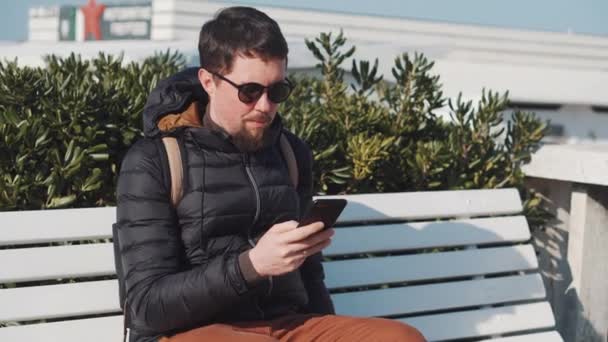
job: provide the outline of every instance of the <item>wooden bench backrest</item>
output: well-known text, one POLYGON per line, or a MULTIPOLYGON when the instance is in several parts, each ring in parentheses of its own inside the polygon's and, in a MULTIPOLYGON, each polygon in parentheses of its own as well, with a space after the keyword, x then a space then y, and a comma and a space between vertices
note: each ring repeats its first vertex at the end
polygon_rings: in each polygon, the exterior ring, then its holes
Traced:
MULTIPOLYGON (((325 252, 326 283, 330 289, 338 313, 361 316, 379 316, 399 319, 414 325, 431 341, 450 339, 533 333, 533 335, 504 337, 495 341, 524 341, 560 341, 558 334, 549 330, 555 325, 551 309, 545 300, 545 292, 533 247, 529 244, 530 233, 517 191, 513 189, 501 189, 336 196, 345 198, 350 202, 338 222, 333 243, 325 252)), ((0 341, 38 340, 41 336, 61 336, 61 341, 118 341, 121 337, 122 327, 111 242, 111 226, 115 219, 115 208, 94 208, 0 213, 0 285, 0 322, 38 323, 0 329, 0 341), (44 285, 34 284, 44 280, 44 285)))

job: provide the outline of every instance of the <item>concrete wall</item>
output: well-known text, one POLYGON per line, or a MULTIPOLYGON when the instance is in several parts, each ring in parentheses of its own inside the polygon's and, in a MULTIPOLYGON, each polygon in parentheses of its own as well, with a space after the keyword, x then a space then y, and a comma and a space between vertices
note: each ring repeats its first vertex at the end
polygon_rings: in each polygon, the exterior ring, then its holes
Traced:
POLYGON ((599 146, 547 146, 534 155, 531 163, 524 170, 528 176, 527 186, 539 191, 546 197, 549 210, 555 215, 555 219, 543 230, 534 233, 534 242, 539 254, 540 265, 547 290, 547 294, 554 310, 558 330, 566 341, 605 342, 608 336, 608 228, 608 173, 602 173, 601 165, 608 165, 608 148, 599 146))

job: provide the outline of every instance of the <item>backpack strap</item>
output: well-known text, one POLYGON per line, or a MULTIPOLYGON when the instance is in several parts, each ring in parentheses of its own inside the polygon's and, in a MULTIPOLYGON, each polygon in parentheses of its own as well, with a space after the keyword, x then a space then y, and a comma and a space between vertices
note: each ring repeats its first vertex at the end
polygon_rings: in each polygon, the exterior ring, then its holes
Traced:
POLYGON ((169 136, 161 138, 166 150, 169 167, 171 185, 171 189, 170 193, 172 206, 176 208, 183 196, 183 168, 181 152, 176 138, 169 136))
POLYGON ((288 168, 288 172, 292 183, 295 188, 299 187, 298 186, 299 180, 299 174, 296 157, 291 144, 288 140, 285 134, 281 134, 280 141, 280 148, 283 156, 286 161, 288 168))
MULTIPOLYGON (((171 202, 174 207, 177 207, 183 196, 183 168, 181 152, 176 138, 169 136, 161 138, 166 150, 169 167, 171 186, 171 202)), ((299 175, 296 157, 292 147, 285 134, 282 134, 280 138, 280 146, 281 152, 287 164, 290 179, 295 188, 297 188, 299 181, 299 175)))

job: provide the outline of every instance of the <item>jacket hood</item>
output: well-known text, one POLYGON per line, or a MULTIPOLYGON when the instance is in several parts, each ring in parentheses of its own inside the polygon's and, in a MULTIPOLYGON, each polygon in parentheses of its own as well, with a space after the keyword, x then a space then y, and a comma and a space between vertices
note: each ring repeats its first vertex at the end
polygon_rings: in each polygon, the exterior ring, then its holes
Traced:
POLYGON ((179 126, 191 126, 198 127, 202 125, 200 113, 208 103, 208 96, 201 85, 198 79, 198 67, 192 67, 179 72, 159 82, 155 89, 151 92, 147 99, 143 112, 143 129, 145 137, 154 137, 158 135, 163 131, 179 126))

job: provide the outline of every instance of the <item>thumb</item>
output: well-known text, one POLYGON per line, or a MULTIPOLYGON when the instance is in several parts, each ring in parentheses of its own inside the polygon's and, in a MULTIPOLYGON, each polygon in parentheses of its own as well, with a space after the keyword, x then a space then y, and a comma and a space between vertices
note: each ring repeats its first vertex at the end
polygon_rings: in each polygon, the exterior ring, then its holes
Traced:
POLYGON ((298 224, 298 222, 292 220, 288 221, 276 224, 268 230, 277 233, 283 233, 291 231, 297 228, 298 224))

